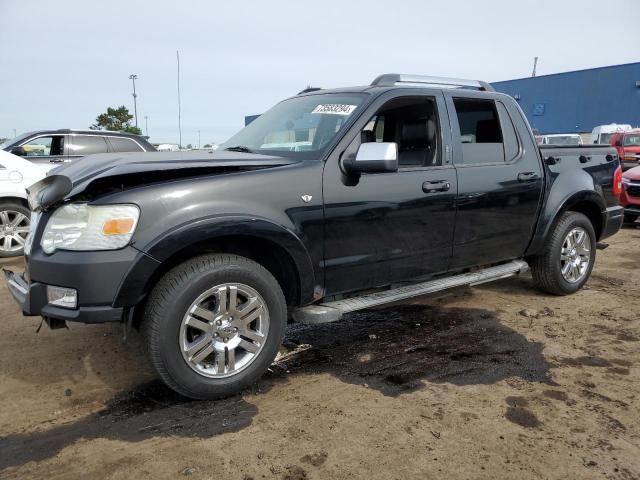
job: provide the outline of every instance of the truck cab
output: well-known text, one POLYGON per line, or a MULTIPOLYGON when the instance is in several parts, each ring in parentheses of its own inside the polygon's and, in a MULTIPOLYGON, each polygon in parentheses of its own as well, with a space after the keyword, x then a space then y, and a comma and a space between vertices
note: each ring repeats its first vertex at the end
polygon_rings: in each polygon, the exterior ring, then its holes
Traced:
POLYGON ((610 139, 610 144, 615 147, 622 164, 624 171, 640 165, 640 128, 613 134, 610 139))

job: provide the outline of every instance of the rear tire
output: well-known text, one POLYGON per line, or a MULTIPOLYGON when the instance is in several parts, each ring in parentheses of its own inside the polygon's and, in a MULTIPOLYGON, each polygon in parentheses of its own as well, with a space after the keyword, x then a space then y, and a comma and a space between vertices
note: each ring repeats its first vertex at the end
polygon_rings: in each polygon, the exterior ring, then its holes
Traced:
POLYGON ((20 256, 24 254, 24 246, 30 223, 30 210, 20 202, 11 200, 0 201, 0 258, 4 258, 20 256))
POLYGON ((569 211, 562 214, 556 221, 549 239, 545 247, 544 253, 531 259, 530 264, 535 286, 544 292, 556 295, 565 295, 573 293, 582 288, 589 278, 595 261, 596 249, 596 235, 590 220, 583 214, 569 211))
POLYGON ((287 313, 285 298, 278 282, 263 266, 245 257, 226 254, 212 254, 194 258, 179 265, 164 275, 153 290, 147 303, 143 320, 143 328, 151 361, 162 380, 171 388, 182 395, 195 399, 214 399, 232 395, 255 383, 266 371, 276 356, 285 332, 287 313))
POLYGON ((632 224, 637 220, 638 216, 639 215, 625 213, 624 216, 624 223, 627 224, 632 224))

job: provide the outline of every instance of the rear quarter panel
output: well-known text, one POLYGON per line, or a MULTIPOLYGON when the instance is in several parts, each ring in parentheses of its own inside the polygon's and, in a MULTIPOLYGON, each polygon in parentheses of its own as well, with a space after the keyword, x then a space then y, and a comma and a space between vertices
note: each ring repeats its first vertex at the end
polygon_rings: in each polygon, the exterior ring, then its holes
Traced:
POLYGON ((613 181, 614 173, 620 164, 614 148, 606 146, 596 146, 589 145, 580 147, 542 147, 541 152, 546 173, 546 195, 537 229, 526 255, 533 255, 541 252, 555 220, 561 212, 580 202, 585 201, 593 202, 604 216, 607 207, 618 205, 618 197, 613 194, 613 181), (548 164, 549 157, 553 157, 557 163, 553 165, 548 164))

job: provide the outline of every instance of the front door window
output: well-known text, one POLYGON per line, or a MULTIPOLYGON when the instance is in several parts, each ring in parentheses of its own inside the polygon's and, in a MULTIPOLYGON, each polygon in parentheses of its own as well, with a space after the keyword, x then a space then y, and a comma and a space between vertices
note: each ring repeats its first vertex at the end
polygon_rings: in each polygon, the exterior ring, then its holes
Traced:
POLYGON ((26 157, 36 157, 59 156, 64 154, 64 136, 60 135, 54 135, 52 136, 48 136, 38 137, 22 145, 22 148, 26 157))

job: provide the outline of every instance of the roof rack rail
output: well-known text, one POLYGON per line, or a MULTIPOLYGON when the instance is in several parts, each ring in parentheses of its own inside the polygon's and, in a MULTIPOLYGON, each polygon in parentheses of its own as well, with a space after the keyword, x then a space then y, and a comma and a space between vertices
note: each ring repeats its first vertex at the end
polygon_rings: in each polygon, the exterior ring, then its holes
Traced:
POLYGON ((412 85, 414 86, 429 85, 447 88, 474 88, 479 90, 492 92, 496 90, 488 83, 483 81, 451 78, 416 75, 400 74, 382 74, 373 80, 370 86, 393 86, 412 85))

